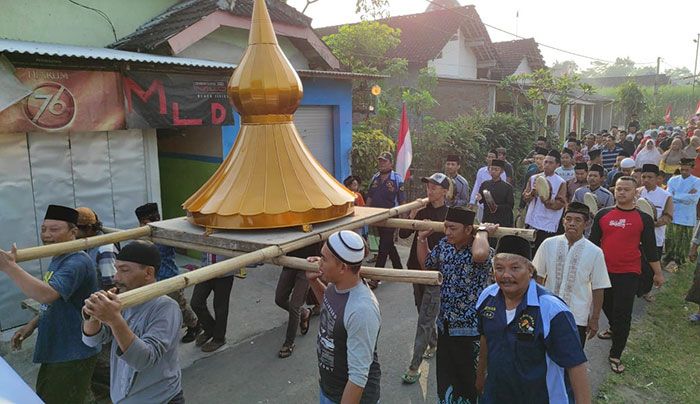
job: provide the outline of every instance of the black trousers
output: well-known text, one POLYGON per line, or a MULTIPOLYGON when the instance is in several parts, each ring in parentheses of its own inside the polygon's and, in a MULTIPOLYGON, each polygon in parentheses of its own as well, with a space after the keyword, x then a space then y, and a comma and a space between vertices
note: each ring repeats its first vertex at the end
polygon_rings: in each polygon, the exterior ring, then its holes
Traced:
POLYGON ((195 285, 190 305, 198 318, 199 324, 203 329, 205 333, 211 335, 215 341, 225 341, 225 338, 229 308, 230 297, 234 276, 233 275, 220 278, 215 278, 199 284, 195 285), (207 299, 212 292, 214 293, 213 303, 214 313, 213 317, 207 306, 207 299))
POLYGON ((283 267, 282 271, 278 280, 275 295, 275 303, 281 308, 289 312, 289 316, 285 339, 285 344, 290 344, 294 343, 298 326, 299 328, 301 307, 305 302, 309 284, 304 271, 283 267))
POLYGON ((479 350, 479 336, 449 336, 445 327, 443 333, 438 332, 438 340, 436 358, 436 367, 438 400, 442 403, 476 403, 477 393, 475 385, 476 377, 476 367, 479 350))
POLYGON ((605 289, 604 294, 603 310, 609 321, 610 327, 612 334, 612 344, 609 357, 619 359, 623 352, 629 335, 633 306, 639 283, 639 275, 631 273, 619 274, 610 273, 611 288, 605 289))
POLYGON ((587 331, 586 333, 587 327, 585 326, 578 326, 577 324, 577 328, 579 335, 582 349, 583 348, 585 347, 585 343, 587 339, 587 331))
POLYGON ((534 256, 542 242, 548 238, 552 237, 558 234, 557 232, 549 232, 542 230, 535 229, 535 239, 533 245, 532 254, 533 258, 534 256))
POLYGON ((379 238, 379 247, 375 267, 384 268, 388 257, 390 258, 393 268, 397 269, 401 269, 402 265, 400 257, 394 243, 394 238, 395 228, 385 228, 382 227, 378 228, 379 238))

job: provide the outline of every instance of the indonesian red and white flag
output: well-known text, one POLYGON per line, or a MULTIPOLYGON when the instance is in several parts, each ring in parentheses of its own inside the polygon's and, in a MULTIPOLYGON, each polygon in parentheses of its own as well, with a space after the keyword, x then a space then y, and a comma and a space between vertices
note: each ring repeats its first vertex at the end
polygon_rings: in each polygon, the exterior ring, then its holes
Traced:
POLYGON ((664 117, 665 123, 670 124, 671 122, 671 115, 672 109, 671 104, 668 104, 667 108, 666 109, 665 115, 664 117))
POLYGON ((412 160, 412 145, 405 103, 404 102, 402 109, 402 113, 398 136, 398 141, 396 157, 396 172, 402 176, 405 182, 410 178, 410 168, 412 160))

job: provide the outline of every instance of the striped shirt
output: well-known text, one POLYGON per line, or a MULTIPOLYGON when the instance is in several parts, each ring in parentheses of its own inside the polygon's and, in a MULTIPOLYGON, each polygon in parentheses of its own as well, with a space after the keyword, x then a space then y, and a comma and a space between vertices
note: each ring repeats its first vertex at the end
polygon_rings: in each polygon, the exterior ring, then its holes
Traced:
POLYGON ((601 149, 602 162, 603 167, 608 171, 609 171, 613 168, 617 158, 618 154, 624 150, 616 144, 613 149, 609 149, 606 147, 601 149))

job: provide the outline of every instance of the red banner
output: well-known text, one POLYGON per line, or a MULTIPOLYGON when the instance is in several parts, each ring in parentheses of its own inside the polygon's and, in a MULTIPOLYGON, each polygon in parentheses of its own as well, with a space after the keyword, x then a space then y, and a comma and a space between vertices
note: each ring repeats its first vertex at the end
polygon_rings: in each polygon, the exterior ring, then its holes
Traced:
POLYGON ((125 118, 123 98, 118 86, 120 78, 118 73, 113 72, 60 70, 17 68, 15 75, 22 83, 31 89, 32 93, 19 102, 0 113, 0 132, 61 131, 101 131, 125 129, 125 118))

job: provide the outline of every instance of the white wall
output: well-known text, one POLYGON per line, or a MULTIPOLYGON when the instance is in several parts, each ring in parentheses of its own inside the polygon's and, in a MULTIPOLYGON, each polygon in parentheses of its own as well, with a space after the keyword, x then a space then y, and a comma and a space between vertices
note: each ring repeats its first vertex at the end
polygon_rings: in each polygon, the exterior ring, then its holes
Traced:
MULTIPOLYGON (((249 30, 227 27, 221 27, 210 34, 185 49, 175 56, 216 61, 220 62, 238 64, 243 56, 244 52, 247 47, 249 30)), ((280 46, 292 65, 296 69, 309 69, 308 59, 294 46, 288 38, 284 37, 278 36, 278 41, 280 46)))
POLYGON ((530 67, 526 57, 523 57, 520 63, 517 68, 513 74, 514 75, 523 74, 527 74, 532 72, 532 70, 530 67))
POLYGON ((477 79, 477 60, 473 50, 466 45, 466 40, 459 29, 457 34, 446 44, 441 53, 441 57, 432 60, 428 62, 428 67, 434 67, 438 77, 466 79, 477 79))

